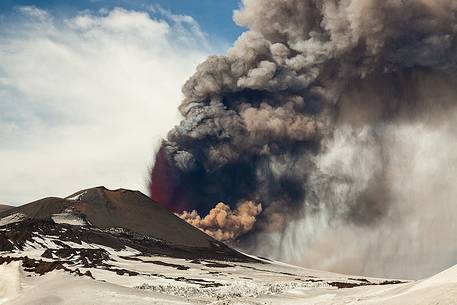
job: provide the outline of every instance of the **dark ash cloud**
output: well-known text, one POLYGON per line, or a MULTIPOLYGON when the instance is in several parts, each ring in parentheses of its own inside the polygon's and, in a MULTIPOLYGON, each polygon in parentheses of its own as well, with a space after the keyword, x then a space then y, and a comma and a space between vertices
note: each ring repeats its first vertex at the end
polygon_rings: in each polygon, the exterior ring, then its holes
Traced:
POLYGON ((414 0, 396 1, 374 0, 287 0, 243 0, 243 6, 234 16, 235 22, 250 29, 241 36, 226 56, 212 56, 198 66, 196 73, 183 86, 184 98, 179 108, 183 118, 180 124, 168 133, 155 168, 165 168, 172 179, 165 183, 159 170, 152 170, 151 186, 152 196, 177 212, 197 210, 199 214, 207 214, 217 202, 224 202, 233 208, 247 200, 261 203, 263 210, 245 241, 246 247, 255 250, 269 248, 258 244, 256 237, 265 234, 284 234, 292 228, 290 223, 310 218, 323 220, 329 226, 375 227, 382 223, 395 203, 392 182, 396 172, 391 168, 393 151, 391 127, 406 124, 438 124, 454 106, 457 59, 457 2, 450 0, 414 0), (173 195, 162 197, 158 195, 163 188, 173 195), (434 94, 425 94, 425 88, 434 94))

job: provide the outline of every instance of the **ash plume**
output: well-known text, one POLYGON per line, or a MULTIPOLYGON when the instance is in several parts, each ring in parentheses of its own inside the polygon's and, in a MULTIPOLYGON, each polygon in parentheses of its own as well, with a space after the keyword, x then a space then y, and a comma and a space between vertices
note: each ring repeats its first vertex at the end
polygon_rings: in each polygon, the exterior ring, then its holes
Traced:
MULTIPOLYGON (((419 197, 404 194, 424 191, 422 181, 403 190, 407 173, 405 164, 416 158, 422 161, 421 151, 405 152, 405 143, 420 144, 405 136, 405 130, 422 130, 410 133, 413 138, 435 130, 448 134, 455 109, 457 94, 457 2, 450 0, 412 0, 396 1, 374 0, 244 0, 241 7, 234 15, 234 22, 249 29, 237 41, 225 56, 212 56, 198 66, 196 72, 183 87, 184 98, 179 108, 183 118, 180 124, 170 131, 161 148, 151 175, 151 196, 175 212, 196 211, 194 215, 207 215, 217 202, 223 202, 233 209, 243 201, 261 202, 262 210, 249 233, 239 237, 242 247, 256 253, 317 268, 384 275, 386 270, 371 266, 367 256, 373 239, 385 244, 385 250, 376 254, 389 262, 404 247, 387 240, 381 232, 387 228, 396 234, 411 237, 402 225, 412 218, 416 221, 424 215, 416 207, 426 206, 419 197), (353 238, 359 242, 346 244, 340 252, 335 248, 337 231, 343 235, 342 240, 353 238), (358 258, 362 263, 362 271, 350 266, 347 260, 358 258), (322 260, 322 255, 329 256, 328 260, 322 260)), ((451 155, 441 157, 434 170, 450 170, 445 166, 451 155)), ((418 276, 428 271, 408 269, 401 274, 407 276, 418 276)), ((454 194, 449 194, 436 211, 445 210, 454 194)), ((448 262, 442 259, 429 269, 438 268, 448 262)), ((425 169, 416 173, 419 177, 432 173, 425 169)), ((426 239, 423 234, 413 240, 419 244, 426 239)), ((445 251, 457 251, 457 244, 445 251)), ((437 141, 436 146, 451 144, 437 141)), ((425 252, 411 254, 426 257, 425 252)), ((436 229, 430 221, 430 231, 436 229)), ((418 161, 417 167, 427 166, 418 161)))
POLYGON ((223 241, 231 241, 248 232, 252 229, 256 221, 256 216, 261 213, 262 209, 261 204, 257 204, 249 201, 240 204, 233 212, 230 207, 223 203, 218 203, 203 219, 195 210, 189 213, 190 212, 185 211, 177 216, 218 240, 223 241))

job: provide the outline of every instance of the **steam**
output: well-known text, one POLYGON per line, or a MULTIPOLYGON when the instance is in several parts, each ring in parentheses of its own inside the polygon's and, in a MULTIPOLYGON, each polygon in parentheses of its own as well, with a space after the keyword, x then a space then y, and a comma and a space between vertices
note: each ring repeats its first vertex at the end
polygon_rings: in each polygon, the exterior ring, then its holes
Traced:
POLYGON ((256 217, 262 210, 261 205, 249 201, 241 203, 233 212, 229 206, 223 203, 219 203, 202 219, 195 210, 190 213, 186 211, 179 215, 179 217, 218 240, 223 241, 231 241, 248 232, 252 229, 256 221, 256 217))
MULTIPOLYGON (((452 0, 414 0, 396 1, 374 0, 308 0, 244 0, 242 8, 234 14, 235 22, 250 29, 241 36, 226 56, 212 56, 199 65, 196 72, 183 87, 184 98, 179 108, 184 120, 167 134, 151 176, 151 196, 177 212, 197 210, 191 218, 209 213, 216 202, 224 202, 233 208, 245 201, 260 202, 263 208, 249 234, 238 235, 242 247, 255 253, 312 267, 382 276, 418 277, 448 265, 457 250, 455 243, 440 243, 440 255, 421 268, 406 263, 423 261, 427 255, 427 237, 439 227, 431 220, 447 214, 455 197, 450 183, 457 173, 449 165, 454 159, 454 146, 450 132, 457 124, 453 123, 457 93, 457 3, 452 0), (444 189, 432 188, 431 175, 444 189), (450 153, 436 158, 434 150, 450 153), (431 145, 426 153, 420 150, 425 144, 431 145), (394 266, 404 266, 396 275, 394 266), (427 230, 418 230, 423 222, 427 230)), ((443 240, 453 240, 450 222, 443 234, 443 240)))

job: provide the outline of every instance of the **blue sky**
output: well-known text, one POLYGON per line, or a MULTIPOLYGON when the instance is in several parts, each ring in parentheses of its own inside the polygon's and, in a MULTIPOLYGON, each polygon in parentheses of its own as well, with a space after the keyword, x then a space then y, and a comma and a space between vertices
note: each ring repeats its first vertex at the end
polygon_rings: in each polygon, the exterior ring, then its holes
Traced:
POLYGON ((82 10, 92 10, 96 11, 104 8, 109 9, 116 7, 120 7, 131 10, 147 10, 149 6, 159 5, 163 8, 170 11, 174 14, 179 14, 192 16, 200 25, 203 31, 208 34, 210 39, 216 39, 225 41, 232 44, 244 29, 237 26, 232 19, 233 10, 239 7, 239 0, 76 0, 0 0, 0 10, 4 15, 15 11, 18 6, 32 5, 50 12, 54 15, 70 15, 82 10))

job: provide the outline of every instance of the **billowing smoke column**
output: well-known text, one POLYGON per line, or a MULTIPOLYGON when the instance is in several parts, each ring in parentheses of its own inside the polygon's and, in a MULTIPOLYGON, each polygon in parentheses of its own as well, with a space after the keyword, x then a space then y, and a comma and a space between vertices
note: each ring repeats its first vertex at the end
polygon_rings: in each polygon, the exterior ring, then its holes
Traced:
MULTIPOLYGON (((407 152, 413 146, 412 139, 425 135, 411 130, 451 130, 443 127, 443 122, 449 122, 457 98, 457 2, 453 0, 268 0, 244 0, 242 9, 235 12, 235 22, 250 29, 241 36, 226 56, 212 56, 198 66, 197 71, 183 87, 184 99, 179 109, 183 117, 181 123, 170 131, 159 152, 152 172, 151 196, 177 213, 189 211, 182 217, 192 223, 201 223, 218 202, 223 202, 230 213, 244 202, 251 201, 261 205, 261 213, 248 214, 255 218, 246 229, 229 236, 238 237, 239 245, 254 252, 307 265, 324 256, 332 258, 317 266, 335 270, 348 265, 344 258, 336 258, 330 251, 367 253, 369 238, 383 238, 376 234, 394 221, 402 224, 420 202, 404 195, 407 191, 400 186, 409 180, 405 161, 424 157, 417 151, 407 152), (337 234, 345 234, 340 240, 359 240, 356 244, 348 242, 340 250, 334 247, 337 234)), ((353 271, 378 275, 386 272, 367 268, 353 271)), ((408 189, 410 193, 423 186, 420 182, 408 189)), ((359 257, 359 264, 364 266, 366 257, 359 257)), ((430 175, 428 169, 416 175, 430 175)), ((403 275, 419 276, 405 271, 403 275)))

